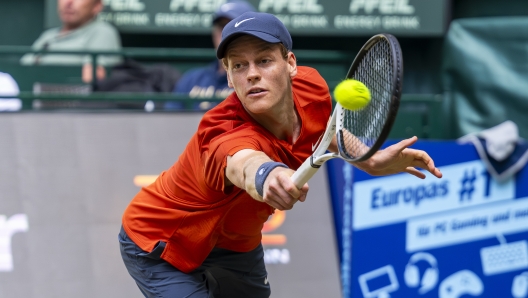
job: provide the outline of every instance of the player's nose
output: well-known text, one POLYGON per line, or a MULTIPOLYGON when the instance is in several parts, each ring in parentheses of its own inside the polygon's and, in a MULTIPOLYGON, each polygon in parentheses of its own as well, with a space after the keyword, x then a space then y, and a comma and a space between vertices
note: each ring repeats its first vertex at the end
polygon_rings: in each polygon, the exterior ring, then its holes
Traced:
POLYGON ((261 76, 260 72, 256 64, 252 63, 250 63, 248 67, 247 78, 248 81, 256 81, 260 80, 261 76))

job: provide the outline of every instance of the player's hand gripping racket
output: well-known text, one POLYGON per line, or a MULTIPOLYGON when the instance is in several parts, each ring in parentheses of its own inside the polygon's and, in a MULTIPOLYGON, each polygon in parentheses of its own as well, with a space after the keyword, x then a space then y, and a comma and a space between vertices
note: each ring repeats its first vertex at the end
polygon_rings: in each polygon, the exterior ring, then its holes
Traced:
POLYGON ((324 162, 332 158, 341 158, 347 161, 364 161, 371 157, 382 145, 386 139, 391 129, 398 110, 402 87, 403 73, 403 61, 400 47, 396 38, 389 34, 378 34, 369 39, 356 56, 350 68, 346 78, 358 80, 367 86, 371 94, 371 101, 364 109, 354 111, 346 109, 337 103, 322 139, 316 150, 299 168, 292 176, 293 182, 299 189, 311 178, 324 162), (335 134, 337 138, 338 153, 325 153, 335 134))

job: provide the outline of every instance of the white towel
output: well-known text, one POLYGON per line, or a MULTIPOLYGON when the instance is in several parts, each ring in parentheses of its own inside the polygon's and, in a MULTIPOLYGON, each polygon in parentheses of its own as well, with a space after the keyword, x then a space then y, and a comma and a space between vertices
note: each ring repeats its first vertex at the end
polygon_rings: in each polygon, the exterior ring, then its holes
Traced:
POLYGON ((484 163, 489 173, 499 182, 503 181, 511 177, 521 169, 522 169, 528 160, 528 145, 519 137, 517 125, 513 122, 509 120, 496 126, 477 133, 469 134, 458 139, 458 143, 472 143, 475 147, 480 157, 484 163))

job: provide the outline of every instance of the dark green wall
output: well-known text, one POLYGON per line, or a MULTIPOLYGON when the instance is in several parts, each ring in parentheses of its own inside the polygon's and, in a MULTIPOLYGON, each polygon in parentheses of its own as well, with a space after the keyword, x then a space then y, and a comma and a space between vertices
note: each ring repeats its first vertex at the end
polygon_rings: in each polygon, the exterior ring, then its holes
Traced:
POLYGON ((0 45, 30 45, 36 40, 43 30, 44 18, 44 0, 0 0, 0 45))
MULTIPOLYGON (((405 77, 404 92, 419 94, 436 94, 442 91, 440 76, 440 70, 443 41, 442 37, 409 37, 400 39, 405 63, 405 77)), ((44 29, 44 18, 45 0, 0 0, 0 45, 30 45, 44 29)), ((452 18, 460 18, 490 16, 528 16, 528 0, 510 0, 502 2, 495 0, 453 0, 450 9, 452 18)), ((121 34, 122 42, 124 47, 173 47, 196 48, 212 48, 211 36, 205 35, 134 34, 127 34, 121 34)), ((368 37, 355 37, 297 36, 293 35, 294 49, 301 49, 342 50, 354 53, 358 50, 368 37)))
POLYGON ((466 18, 481 17, 504 16, 528 16, 528 1, 524 0, 452 0, 453 2, 452 6, 453 18, 466 18))
MULTIPOLYGON (((404 56, 405 66, 404 93, 425 94, 438 94, 442 92, 440 74, 443 43, 443 37, 408 37, 406 38, 399 38, 404 56)), ((528 16, 528 0, 510 0, 506 1, 488 0, 452 0, 450 7, 450 18, 466 18, 488 16, 528 16)), ((123 46, 140 47, 147 45, 153 47, 212 47, 210 36, 196 36, 141 34, 122 34, 123 46)), ((298 36, 293 36, 294 49, 309 49, 357 51, 367 39, 367 37, 352 37, 298 36)))
MULTIPOLYGON (((44 29, 44 18, 45 0, 0 0, 0 45, 30 45, 44 29)), ((453 18, 460 18, 490 16, 528 16, 528 0, 510 0, 506 1, 488 0, 453 0, 451 6, 451 14, 453 18)), ((211 47, 210 37, 205 36, 154 35, 150 34, 123 34, 123 46, 143 46, 148 45, 156 47, 211 47)), ((313 38, 298 37, 294 36, 297 48, 328 47, 335 49, 343 48, 347 49, 350 43, 361 44, 362 38, 355 37, 342 42, 343 38, 328 38, 314 44, 313 38)), ((436 45, 438 39, 431 39, 432 45, 436 45)), ((420 40, 423 38, 414 38, 420 40)))

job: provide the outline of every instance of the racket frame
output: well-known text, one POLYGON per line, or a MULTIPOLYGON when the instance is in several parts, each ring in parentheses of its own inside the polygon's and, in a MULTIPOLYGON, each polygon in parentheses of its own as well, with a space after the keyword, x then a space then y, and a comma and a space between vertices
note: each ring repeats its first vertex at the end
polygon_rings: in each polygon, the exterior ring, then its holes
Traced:
POLYGON ((330 145, 332 140, 336 133, 337 128, 336 123, 337 114, 343 109, 338 102, 333 113, 319 144, 316 149, 310 157, 306 159, 303 163, 295 172, 291 177, 295 185, 300 189, 315 173, 321 166, 324 162, 330 159, 340 157, 342 158, 339 153, 325 153, 330 145))
POLYGON ((401 95, 403 76, 403 60, 401 51, 398 40, 392 34, 377 34, 369 39, 357 54, 346 76, 346 79, 352 79, 355 71, 358 69, 363 58, 374 45, 381 39, 387 39, 391 46, 392 56, 395 60, 392 64, 392 71, 394 75, 392 77, 392 86, 394 86, 394 90, 391 95, 391 101, 390 105, 384 126, 376 141, 364 155, 357 157, 349 156, 343 148, 344 144, 340 125, 342 121, 337 121, 338 127, 336 131, 338 149, 341 157, 350 162, 360 162, 369 159, 373 154, 379 150, 387 138, 391 130, 398 112, 401 95))
POLYGON ((379 39, 387 39, 391 45, 392 57, 397 60, 392 64, 393 71, 392 86, 395 86, 391 96, 391 102, 384 126, 379 136, 376 141, 364 155, 355 158, 348 155, 345 150, 341 150, 344 143, 340 133, 342 120, 341 119, 345 110, 339 103, 336 103, 333 113, 322 138, 316 149, 313 153, 296 171, 291 178, 297 188, 301 188, 317 171, 322 165, 326 161, 333 158, 341 158, 350 162, 358 162, 366 160, 372 156, 383 145, 391 130, 398 111, 401 94, 403 75, 403 60, 401 50, 398 41, 393 35, 387 34, 377 34, 369 39, 357 54, 346 76, 347 79, 353 78, 353 75, 364 57, 373 45, 377 43, 379 39), (326 153, 326 152, 335 134, 337 138, 338 153, 326 153))

